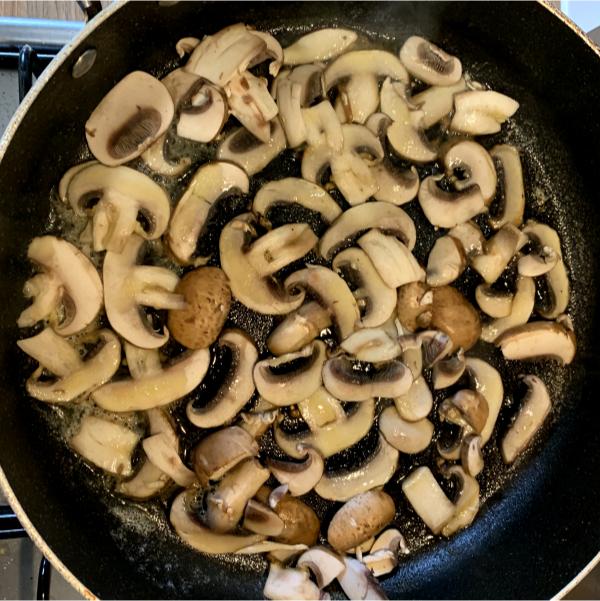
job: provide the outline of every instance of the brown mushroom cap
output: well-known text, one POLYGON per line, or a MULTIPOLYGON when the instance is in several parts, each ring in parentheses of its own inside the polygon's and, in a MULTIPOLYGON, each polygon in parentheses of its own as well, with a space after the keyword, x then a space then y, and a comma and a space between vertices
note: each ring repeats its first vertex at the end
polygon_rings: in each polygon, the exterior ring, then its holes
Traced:
POLYGON ((450 336, 454 344, 453 349, 462 348, 466 351, 475 345, 481 334, 481 325, 479 315, 475 309, 459 291, 448 285, 433 289, 433 298, 431 327, 443 331, 450 336))
POLYGON ((402 286, 398 290, 397 315, 402 325, 412 331, 429 326, 432 314, 431 312, 432 308, 431 302, 433 297, 431 295, 425 296, 430 289, 424 282, 413 282, 402 286))

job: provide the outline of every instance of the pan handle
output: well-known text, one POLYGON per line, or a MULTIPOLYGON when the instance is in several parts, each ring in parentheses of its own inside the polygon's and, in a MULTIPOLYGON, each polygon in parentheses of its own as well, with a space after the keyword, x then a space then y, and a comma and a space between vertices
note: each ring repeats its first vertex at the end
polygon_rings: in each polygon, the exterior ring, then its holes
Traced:
POLYGON ((94 17, 103 9, 101 1, 97 0, 77 0, 78 5, 85 15, 86 21, 90 21, 94 17))

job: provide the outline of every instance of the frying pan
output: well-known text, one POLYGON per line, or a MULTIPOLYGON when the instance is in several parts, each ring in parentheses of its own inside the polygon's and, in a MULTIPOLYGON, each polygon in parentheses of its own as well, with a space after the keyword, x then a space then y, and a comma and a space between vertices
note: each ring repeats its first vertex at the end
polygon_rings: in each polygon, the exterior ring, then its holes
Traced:
MULTIPOLYGON (((397 50, 408 34, 423 35, 458 56, 474 78, 519 100, 521 107, 512 126, 500 136, 482 139, 488 147, 502 138, 522 148, 529 216, 551 224, 559 230, 573 286, 569 310, 578 336, 578 357, 567 370, 548 362, 515 367, 539 375, 547 382, 556 407, 536 446, 511 470, 500 469, 493 440, 486 455, 488 477, 482 478, 482 493, 486 501, 473 525, 447 541, 427 537, 401 496, 395 492, 401 519, 413 524, 406 533, 416 550, 382 583, 390 598, 543 598, 567 591, 578 574, 590 569, 600 546, 600 405, 597 398, 600 387, 597 286, 600 269, 600 218, 598 170, 600 165, 600 57, 597 49, 569 22, 545 4, 527 3, 187 3, 134 2, 105 9, 55 60, 20 107, 0 144, 0 329, 0 466, 0 481, 8 499, 32 538, 58 569, 83 595, 118 598, 260 598, 267 564, 260 557, 222 558, 202 556, 181 544, 166 524, 161 503, 129 505, 92 484, 98 480, 52 431, 56 409, 28 399, 23 388, 28 369, 14 343, 20 335, 14 323, 23 306, 21 287, 31 271, 24 257, 28 240, 44 231, 57 233, 56 217, 50 210, 50 192, 66 169, 88 157, 82 124, 104 94, 127 73, 137 68, 161 76, 177 65, 174 44, 180 37, 206 35, 238 20, 272 32, 285 44, 305 30, 334 25, 357 29, 381 46, 397 50), (93 68, 81 79, 73 79, 71 69, 83 50, 94 47, 99 53, 93 68)), ((515 400, 507 383, 507 400, 498 429, 505 426, 515 400)), ((396 480, 405 475, 411 465, 403 463, 396 480)))

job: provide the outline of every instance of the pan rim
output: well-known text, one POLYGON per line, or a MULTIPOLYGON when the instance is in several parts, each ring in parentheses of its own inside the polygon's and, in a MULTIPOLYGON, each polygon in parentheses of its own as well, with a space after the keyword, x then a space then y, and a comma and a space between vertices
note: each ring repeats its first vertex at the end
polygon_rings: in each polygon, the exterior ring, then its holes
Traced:
MULTIPOLYGON (((6 128, 0 140, 0 164, 18 128, 31 106, 48 82, 77 48, 92 32, 132 0, 116 0, 105 8, 85 26, 68 44, 64 46, 43 72, 17 109, 6 128)), ((53 551, 32 523, 16 496, 1 465, 0 467, 0 488, 21 524, 36 546, 70 585, 86 599, 95 600, 99 598, 82 583, 65 565, 53 551)), ((547 0, 535 0, 570 29, 600 58, 600 47, 578 26, 566 15, 547 0)), ((575 588, 600 562, 600 551, 578 572, 576 576, 554 595, 552 599, 561 599, 575 588)))

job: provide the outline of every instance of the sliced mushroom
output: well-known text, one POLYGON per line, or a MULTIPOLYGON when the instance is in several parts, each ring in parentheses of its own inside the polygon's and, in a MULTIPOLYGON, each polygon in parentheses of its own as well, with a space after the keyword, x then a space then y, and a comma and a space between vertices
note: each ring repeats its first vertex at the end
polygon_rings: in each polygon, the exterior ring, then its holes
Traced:
POLYGON ((459 482, 459 489, 458 496, 454 504, 455 509, 453 518, 442 528, 442 535, 447 537, 464 528, 470 525, 475 517, 478 511, 480 503, 479 498, 479 486, 475 478, 469 476, 460 466, 454 465, 445 470, 444 477, 449 478, 455 476, 459 482))
MULTIPOLYGON (((487 284, 479 284, 475 291, 475 297, 479 307, 482 311, 491 317, 498 318, 504 318, 510 315, 514 299, 514 294, 509 292, 496 290, 487 284)), ((485 332, 486 325, 483 329, 485 332)))
POLYGON ((536 277, 544 275, 554 268, 558 262, 559 258, 555 251, 550 247, 546 246, 541 249, 539 253, 534 253, 528 254, 520 258, 517 265, 519 274, 523 276, 536 277))
POLYGON ((258 444, 251 435, 238 426, 231 426, 210 434, 201 440, 195 448, 193 454, 194 469, 201 484, 206 485, 209 480, 220 480, 224 474, 244 460, 258 455, 258 444))
POLYGON ((340 347, 345 351, 360 361, 378 363, 394 359, 401 354, 402 349, 396 338, 392 337, 382 328, 363 328, 353 333, 345 340, 341 343, 340 347))
POLYGON ((327 533, 328 542, 335 550, 342 553, 357 546, 371 537, 377 534, 391 522, 395 514, 395 505, 393 499, 386 493, 380 490, 369 490, 356 495, 349 499, 335 514, 330 521, 327 533))
POLYGON ((490 217, 490 224, 494 229, 498 229, 509 222, 518 227, 522 224, 525 205, 525 197, 522 168, 518 150, 514 146, 504 144, 494 146, 490 151, 491 156, 499 166, 499 179, 501 183, 501 205, 500 214, 490 217))
POLYGON ((323 367, 323 383, 326 389, 334 396, 343 401, 366 401, 374 397, 392 398, 404 394, 411 386, 413 380, 411 371, 401 362, 394 360, 377 365, 369 364, 367 369, 346 356, 339 356, 326 361, 323 367))
POLYGON ((390 161, 385 159, 382 163, 371 166, 371 170, 378 188, 373 197, 378 201, 385 201, 397 205, 402 205, 414 199, 418 193, 419 183, 417 172, 414 166, 407 170, 399 169, 390 161))
POLYGON ((512 463, 516 458, 529 444, 542 425, 549 413, 552 405, 548 391, 543 381, 535 375, 520 376, 528 389, 513 423, 502 441, 501 448, 503 458, 506 464, 512 463))
POLYGON ((546 281, 549 298, 545 306, 535 307, 541 316, 547 319, 555 319, 566 310, 569 300, 569 282, 562 255, 560 239, 556 231, 546 225, 530 220, 529 220, 523 229, 524 234, 541 248, 547 247, 552 249, 559 259, 556 265, 544 276, 546 281))
POLYGON ((268 576, 263 591, 265 598, 275 600, 311 600, 318 601, 321 597, 321 592, 317 586, 311 581, 306 570, 293 568, 284 568, 275 563, 271 563, 268 576))
POLYGON ((180 175, 190 166, 191 162, 189 157, 180 158, 178 162, 172 162, 166 153, 167 143, 167 135, 165 132, 142 153, 141 158, 144 162, 153 172, 170 177, 175 177, 180 175))
POLYGON ((416 232, 414 222, 402 208, 386 202, 372 202, 350 208, 340 215, 320 239, 319 252, 326 259, 331 259, 341 247, 366 230, 375 228, 383 233, 396 236, 405 244, 410 252, 414 248, 416 240, 416 232))
POLYGON ((308 545, 302 544, 289 544, 266 540, 236 551, 237 555, 246 555, 268 553, 267 558, 272 561, 277 561, 286 562, 308 549, 308 545))
POLYGON ((322 589, 328 585, 344 571, 345 565, 338 555, 325 547, 317 546, 309 549, 302 554, 298 559, 296 563, 298 568, 308 568, 314 576, 319 588, 322 589))
POLYGON ((341 421, 345 419, 346 415, 339 400, 328 393, 325 388, 321 386, 311 395, 298 404, 298 410, 311 431, 316 432, 324 426, 336 421, 341 421))
POLYGON ((402 286, 398 289, 397 310, 397 314, 402 326, 412 332, 418 329, 429 326, 432 316, 433 293, 424 282, 413 282, 402 286))
POLYGON ((389 528, 379 535, 370 549, 371 553, 387 550, 397 555, 399 552, 403 554, 408 554, 409 551, 404 538, 400 531, 394 528, 389 528))
POLYGON ((516 287, 516 291, 510 305, 510 312, 506 317, 498 318, 483 326, 481 333, 481 339, 489 342, 493 342, 499 338, 503 333, 513 328, 527 323, 533 311, 535 299, 535 284, 532 278, 523 276, 518 276, 516 287))
POLYGON ((425 419, 414 422, 410 422, 403 419, 395 408, 390 406, 383 410, 380 415, 379 424, 380 431, 386 439, 388 443, 401 452, 408 454, 414 454, 423 451, 431 442, 434 430, 433 424, 429 420, 425 419))
POLYGON ((194 472, 185 466, 180 457, 177 448, 172 445, 167 435, 163 433, 158 433, 144 439, 142 443, 143 448, 149 461, 165 473, 176 483, 181 486, 186 487, 190 486, 196 479, 194 472))
POLYGON ((342 122, 353 122, 362 124, 377 110, 379 103, 379 89, 377 77, 370 73, 357 73, 344 82, 338 85, 339 94, 336 100, 336 107, 340 105, 344 118, 342 122))
POLYGON ((243 168, 250 177, 261 171, 286 148, 286 137, 279 121, 276 117, 270 123, 270 138, 268 143, 263 143, 244 128, 236 129, 222 140, 217 150, 216 158, 221 161, 229 161, 243 168))
POLYGON ((459 426, 472 428, 476 433, 480 434, 488 421, 489 410, 486 399, 482 394, 474 390, 464 389, 454 394, 453 396, 443 401, 439 407, 438 412, 442 421, 448 421, 459 426))
POLYGON ((422 375, 423 364, 422 341, 418 335, 408 334, 404 334, 399 338, 399 342, 402 348, 402 361, 410 370, 413 375, 413 384, 422 375))
POLYGON ((466 362, 463 349, 459 349, 455 355, 439 361, 433 366, 432 377, 432 381, 434 390, 438 390, 446 388, 456 383, 462 376, 466 368, 466 362))
POLYGON ((267 411, 255 413, 241 413, 239 423, 240 427, 250 434, 255 439, 259 439, 271 426, 275 421, 278 414, 278 410, 273 410, 271 411, 267 411))
POLYGON ((342 210, 332 197, 318 185, 300 178, 285 178, 280 180, 268 182, 261 187, 254 198, 252 209, 257 214, 266 217, 270 211, 282 205, 297 204, 305 208, 319 213, 328 224, 341 215, 342 210))
POLYGON ((245 213, 234 218, 222 230, 219 242, 221 265, 229 279, 232 293, 241 302, 249 308, 264 314, 286 314, 298 308, 304 300, 304 294, 301 290, 297 295, 288 295, 275 280, 269 277, 261 278, 251 264, 246 253, 250 243, 256 236, 255 223, 255 217, 250 213, 245 213))
POLYGON ((190 54, 194 49, 200 42, 199 38, 191 37, 184 37, 179 40, 176 44, 176 51, 179 57, 179 58, 183 58, 186 54, 190 54))
POLYGON ((289 148, 296 148, 306 141, 307 134, 304 119, 302 112, 302 88, 301 84, 286 77, 286 78, 277 84, 277 103, 281 124, 285 133, 289 148))
MULTIPOLYGON (((125 341, 124 345, 127 367, 133 379, 141 379, 147 376, 154 375, 162 371, 158 349, 142 349, 125 341)), ((163 412, 160 410, 151 410, 148 412, 149 418, 158 414, 162 416, 163 412)), ((150 433, 154 434, 158 433, 165 428, 161 428, 154 432, 150 433)))
POLYGON ((321 384, 321 373, 326 357, 326 348, 323 342, 317 340, 298 352, 286 354, 276 358, 266 359, 258 362, 254 367, 253 374, 256 387, 261 396, 271 403, 277 406, 285 406, 297 403, 311 395, 321 384))
POLYGON ((453 349, 454 344, 449 335, 443 331, 439 330, 427 330, 419 333, 417 337, 421 344, 423 359, 423 366, 426 368, 431 368, 449 354, 453 349))
POLYGON ((388 598, 379 583, 368 568, 361 562, 355 559, 348 557, 344 557, 345 569, 339 577, 338 575, 338 581, 342 589, 349 599, 387 600, 388 598))
POLYGON ((89 259, 73 245, 66 241, 53 236, 35 237, 29 244, 27 256, 36 265, 44 272, 29 280, 25 285, 26 295, 34 298, 33 303, 21 313, 17 322, 19 327, 29 327, 41 320, 48 319, 56 332, 63 336, 69 336, 81 331, 96 318, 102 306, 102 283, 96 269, 89 259))
POLYGON ((370 570, 374 577, 378 577, 390 573, 398 564, 397 556, 392 552, 388 550, 383 550, 366 555, 361 558, 361 562, 370 570))
POLYGON ((479 227, 471 221, 468 221, 457 225, 450 230, 447 234, 460 242, 466 256, 469 258, 483 253, 483 246, 485 242, 485 239, 479 227))
POLYGON ((308 108, 302 109, 301 113, 304 121, 306 132, 306 140, 309 146, 323 146, 330 149, 333 153, 339 153, 342 149, 344 140, 341 126, 334 109, 328 100, 324 100, 316 105, 308 108))
POLYGON ((461 464, 465 472, 470 476, 475 477, 483 470, 484 464, 481 448, 481 437, 474 434, 469 434, 463 439, 461 449, 461 464))
POLYGON ((111 420, 93 415, 87 415, 82 418, 78 431, 69 441, 70 446, 86 460, 106 471, 117 475, 126 477, 133 473, 132 464, 132 455, 139 441, 139 435, 123 425, 111 420))
POLYGON ((316 61, 328 60, 336 57, 344 52, 351 45, 356 41, 357 35, 354 31, 346 29, 336 28, 324 28, 304 35, 283 50, 285 65, 294 65, 310 63, 316 61))
POLYGON ((275 478, 282 484, 287 484, 289 492, 292 496, 300 496, 305 494, 312 490, 322 477, 324 468, 324 464, 323 459, 319 453, 309 447, 303 447, 306 458, 302 463, 298 463, 282 461, 271 459, 267 459, 267 466, 275 478))
MULTIPOLYGON (((411 386, 405 394, 395 397, 394 401, 397 411, 402 419, 409 422, 420 422, 431 412, 433 405, 433 396, 425 379, 420 376, 416 376, 411 386)), ((419 353, 421 353, 420 344, 419 346, 419 353)))
POLYGON ((377 135, 368 128, 359 124, 343 124, 342 129, 344 144, 343 148, 344 152, 350 152, 359 155, 370 165, 374 165, 380 163, 384 157, 384 152, 383 147, 377 135))
POLYGON ((438 47, 422 37, 416 36, 410 36, 400 49, 400 59, 411 75, 430 85, 450 85, 455 84, 460 80, 462 73, 462 65, 456 57, 448 54, 438 47))
MULTIPOLYGON (((178 107, 179 116, 176 130, 179 137, 202 143, 208 143, 217 137, 226 121, 229 113, 226 98, 220 88, 204 80, 200 79, 181 100, 178 107)), ((234 103, 230 102, 231 113, 239 119, 239 113, 236 112, 234 103)), ((270 136, 270 130, 267 124, 267 142, 270 136)), ((246 123, 241 122, 251 130, 246 123)))
POLYGON ((455 111, 450 126, 452 130, 472 135, 478 135, 491 134, 499 132, 502 124, 516 112, 519 107, 519 103, 507 96, 491 90, 474 90, 457 93, 454 97, 454 103, 455 111))
POLYGON ((278 536, 282 533, 284 526, 283 522, 279 516, 265 505, 254 500, 250 499, 247 503, 244 513, 243 528, 255 533, 267 536, 278 536))
POLYGON ((466 267, 467 262, 463 248, 460 242, 451 236, 447 235, 437 239, 429 254, 427 266, 427 283, 431 286, 442 286, 450 284, 460 276, 466 267))
POLYGON ((320 62, 300 65, 289 71, 280 72, 279 76, 273 81, 272 93, 273 97, 278 101, 279 85, 287 80, 293 83, 300 85, 300 106, 304 108, 310 106, 323 96, 322 74, 324 69, 324 63, 320 62))
POLYGON ((574 357, 576 349, 575 335, 569 320, 558 318, 556 322, 534 321, 508 330, 494 341, 499 346, 505 359, 516 360, 550 358, 558 361, 564 365, 571 363, 574 357))
POLYGON ((429 87, 423 91, 411 97, 411 103, 418 107, 423 113, 423 117, 421 122, 422 127, 426 129, 437 123, 452 112, 454 104, 454 95, 465 90, 467 86, 465 81, 462 77, 457 83, 450 85, 437 85, 429 87))
POLYGON ((113 166, 128 162, 138 156, 160 136, 167 130, 173 118, 174 106, 169 92, 161 82, 147 73, 140 71, 134 71, 128 75, 109 91, 92 113, 85 125, 86 138, 92 154, 103 164, 113 166))

